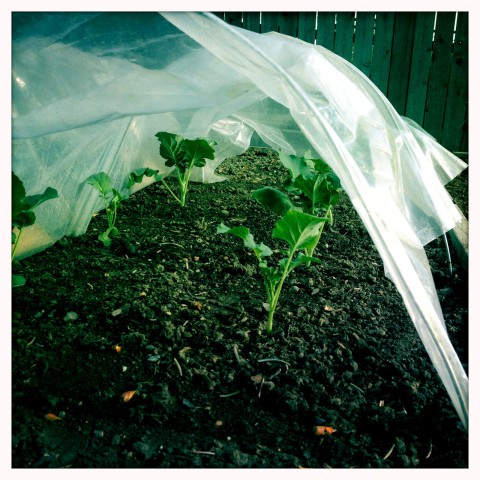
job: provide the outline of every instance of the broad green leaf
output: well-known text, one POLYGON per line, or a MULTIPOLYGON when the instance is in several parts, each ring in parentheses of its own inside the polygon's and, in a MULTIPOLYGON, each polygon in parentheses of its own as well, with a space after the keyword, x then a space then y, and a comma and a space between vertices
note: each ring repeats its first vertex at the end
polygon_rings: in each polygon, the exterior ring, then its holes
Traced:
POLYGON ((35 223, 36 217, 35 213, 31 210, 25 210, 23 211, 17 212, 17 214, 16 215, 12 217, 12 226, 20 228, 27 227, 32 225, 35 223))
POLYGON ((320 158, 312 158, 309 160, 313 163, 315 171, 322 174, 325 173, 330 172, 332 171, 328 164, 322 159, 320 158))
POLYGON ((25 198, 26 192, 22 181, 12 171, 12 215, 14 219, 18 213, 25 210, 29 208, 22 202, 25 198))
POLYGON ((182 136, 174 134, 167 132, 159 132, 155 135, 160 142, 160 154, 166 161, 167 159, 166 166, 172 166, 177 165, 178 162, 183 160, 184 154, 182 151, 182 144, 184 140, 182 136))
POLYGON ((126 188, 129 189, 136 183, 141 183, 143 179, 144 176, 149 177, 155 176, 158 172, 160 170, 154 170, 147 167, 148 168, 143 168, 137 169, 133 171, 129 174, 129 176, 128 180, 126 184, 126 188))
POLYGON ((22 286, 26 283, 26 279, 23 276, 15 274, 12 274, 12 287, 17 287, 22 286))
POLYGON ((300 252, 297 257, 293 260, 291 265, 292 269, 301 264, 306 264, 311 262, 320 263, 321 263, 321 259, 320 261, 319 259, 314 257, 308 256, 300 252))
POLYGON ((24 201, 25 204, 29 205, 29 209, 34 209, 42 203, 46 201, 51 199, 58 198, 58 194, 57 190, 51 187, 47 187, 43 194, 39 194, 31 196, 27 196, 24 201))
MULTIPOLYGON (((309 198, 313 205, 320 203, 325 203, 320 200, 325 198, 326 182, 325 184, 324 179, 321 175, 309 174, 304 175, 300 175, 295 178, 293 185, 297 188, 301 190, 303 194, 309 198)), ((328 191, 326 192, 329 197, 328 191)))
POLYGON ((303 157, 298 157, 294 155, 287 155, 280 151, 279 154, 279 159, 284 166, 289 172, 292 179, 296 178, 299 175, 308 173, 311 169, 306 161, 308 160, 303 157))
POLYGON ((274 188, 270 187, 264 187, 254 191, 251 196, 261 204, 273 212, 281 216, 285 215, 289 210, 301 210, 296 207, 290 199, 288 195, 274 188))
POLYGON ((318 217, 301 212, 291 210, 276 223, 272 234, 272 238, 277 238, 283 240, 289 244, 291 251, 309 248, 314 245, 321 226, 327 219, 322 217, 318 217))
POLYGON ((206 162, 205 159, 214 159, 215 153, 213 146, 216 142, 208 142, 207 140, 198 138, 200 139, 191 140, 185 139, 182 145, 182 147, 185 152, 185 156, 188 161, 193 163, 194 166, 201 167, 205 166, 206 162))
POLYGON ((20 228, 29 226, 34 224, 36 219, 35 215, 32 210, 42 203, 53 198, 58 198, 58 194, 56 190, 48 186, 44 192, 45 193, 29 196, 25 196, 26 192, 22 181, 12 172, 12 225, 20 228))
POLYGON ((94 174, 87 178, 86 183, 90 185, 100 192, 101 194, 105 196, 113 190, 111 185, 111 181, 109 175, 103 172, 99 172, 101 173, 94 174))
POLYGON ((269 247, 262 243, 258 245, 255 241, 253 236, 250 232, 248 228, 242 226, 231 228, 223 224, 218 225, 216 233, 226 233, 231 234, 240 238, 244 241, 244 246, 251 249, 255 251, 260 258, 272 255, 273 251, 269 247))

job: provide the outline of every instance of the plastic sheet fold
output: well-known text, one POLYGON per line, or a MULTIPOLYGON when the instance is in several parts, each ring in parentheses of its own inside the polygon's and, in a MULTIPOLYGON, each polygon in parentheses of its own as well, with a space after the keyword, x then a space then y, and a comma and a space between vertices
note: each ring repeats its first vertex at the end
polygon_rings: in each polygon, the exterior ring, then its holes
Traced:
POLYGON ((33 194, 51 186, 58 189, 60 200, 39 206, 36 226, 24 244, 23 255, 33 254, 65 235, 79 235, 87 229, 92 213, 100 208, 96 194, 84 182, 89 175, 105 170, 116 184, 135 168, 147 166, 165 171, 154 134, 161 129, 190 137, 207 136, 217 141, 216 158, 206 169, 196 171, 195 181, 219 181, 213 170, 226 158, 246 151, 254 134, 272 148, 301 155, 308 149, 316 152, 335 170, 384 261, 385 271, 395 284, 430 357, 464 425, 468 424, 468 379, 447 335, 432 276, 423 246, 459 223, 462 219, 443 185, 460 173, 467 165, 449 152, 413 122, 398 115, 386 98, 357 68, 326 49, 278 34, 258 34, 228 25, 209 13, 173 13, 155 14, 17 14, 14 18, 13 57, 13 169, 33 194))

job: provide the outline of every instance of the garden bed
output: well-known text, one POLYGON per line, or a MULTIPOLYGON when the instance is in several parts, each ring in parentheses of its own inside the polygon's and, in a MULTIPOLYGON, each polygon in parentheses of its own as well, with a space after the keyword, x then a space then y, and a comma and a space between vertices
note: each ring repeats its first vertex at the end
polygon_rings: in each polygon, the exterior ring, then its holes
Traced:
MULTIPOLYGON (((322 263, 295 269, 285 281, 271 336, 266 334, 263 282, 254 257, 237 238, 215 234, 218 223, 247 226, 256 238, 277 249, 283 246, 270 238, 276 218, 251 198, 251 192, 263 185, 280 186, 287 174, 272 152, 249 150, 245 155, 225 161, 217 171, 228 179, 218 184, 191 184, 186 207, 180 208, 159 182, 139 191, 122 204, 118 218, 119 238, 107 249, 96 239, 107 223, 103 212, 96 216, 84 236, 63 239, 47 250, 22 261, 15 269, 27 278, 27 285, 13 290, 12 357, 13 467, 147 467, 418 468, 468 467, 468 437, 427 355, 393 283, 384 276, 382 260, 345 194, 334 210, 335 224, 326 228, 316 252, 322 263), (334 428, 333 434, 314 435, 317 426, 334 428), (135 395, 126 403, 120 395, 135 390, 135 395), (53 413, 59 420, 46 418, 53 413)), ((449 334, 468 374, 468 275, 455 264, 450 277, 442 238, 427 247, 449 334)), ((466 215, 466 173, 448 187, 466 215)))

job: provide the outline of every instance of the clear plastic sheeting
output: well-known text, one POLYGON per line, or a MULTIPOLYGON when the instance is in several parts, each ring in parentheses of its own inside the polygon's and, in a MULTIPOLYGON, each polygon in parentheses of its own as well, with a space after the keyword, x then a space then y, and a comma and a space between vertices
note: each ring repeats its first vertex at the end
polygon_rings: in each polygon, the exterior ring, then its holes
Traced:
POLYGON ((28 193, 37 193, 49 186, 57 188, 60 198, 38 208, 37 224, 24 245, 23 255, 33 254, 65 235, 79 235, 87 229, 92 213, 101 208, 96 193, 83 182, 90 174, 105 170, 116 185, 133 169, 146 166, 165 171, 154 133, 164 129, 191 138, 207 136, 218 142, 216 158, 207 169, 196 171, 196 181, 219 181, 213 171, 224 159, 247 150, 254 131, 265 144, 290 154, 302 155, 307 149, 315 151, 335 170, 382 257, 386 273, 395 284, 430 357, 441 378, 465 427, 468 422, 468 380, 448 337, 432 276, 423 246, 459 223, 462 219, 443 185, 460 173, 467 165, 442 147, 411 120, 400 117, 380 91, 357 68, 326 49, 278 34, 258 34, 230 26, 211 14, 181 13, 35 14, 14 14, 13 45, 13 170, 24 182, 28 193))

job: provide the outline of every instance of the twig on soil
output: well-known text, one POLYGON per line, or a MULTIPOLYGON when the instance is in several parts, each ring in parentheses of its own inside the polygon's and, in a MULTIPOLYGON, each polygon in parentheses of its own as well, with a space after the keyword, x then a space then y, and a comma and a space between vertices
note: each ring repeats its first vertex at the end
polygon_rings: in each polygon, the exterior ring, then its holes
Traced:
POLYGON ((259 399, 261 396, 262 387, 265 381, 265 378, 262 378, 262 379, 259 390, 258 397, 259 399))
MULTIPOLYGON (((280 367, 275 373, 270 376, 268 380, 271 380, 279 374, 280 374, 282 370, 281 369, 280 367)), ((288 367, 287 368, 288 370, 288 367)))
POLYGON ((224 398, 230 397, 236 395, 240 393, 240 391, 235 391, 235 392, 227 394, 220 394, 219 397, 224 398))
POLYGON ((391 455, 395 447, 395 443, 394 442, 392 446, 383 458, 385 460, 391 455))
POLYGON ((357 389, 357 390, 363 394, 365 394, 365 393, 361 388, 350 382, 350 385, 357 389))
POLYGON ((431 456, 433 448, 433 444, 431 439, 430 441, 430 445, 428 453, 425 458, 426 459, 427 459, 431 456))
MULTIPOLYGON (((185 248, 185 247, 179 244, 171 242, 166 242, 158 244, 159 246, 166 245, 174 245, 179 247, 183 249, 185 248)), ((155 253, 160 253, 161 250, 159 250, 155 253)))
POLYGON ((202 451, 192 450, 192 453, 199 454, 210 455, 214 456, 215 454, 214 452, 202 451))
POLYGON ((283 360, 276 358, 268 358, 266 359, 259 359, 258 362, 278 362, 282 363, 286 365, 286 372, 288 372, 288 368, 290 365, 289 363, 283 360))
POLYGON ((235 343, 233 346, 234 354, 239 365, 241 365, 245 364, 246 361, 244 359, 240 358, 238 351, 237 346, 235 343))
POLYGON ((183 375, 182 369, 179 363, 176 358, 173 358, 174 362, 177 367, 178 368, 180 377, 184 376, 183 375))

